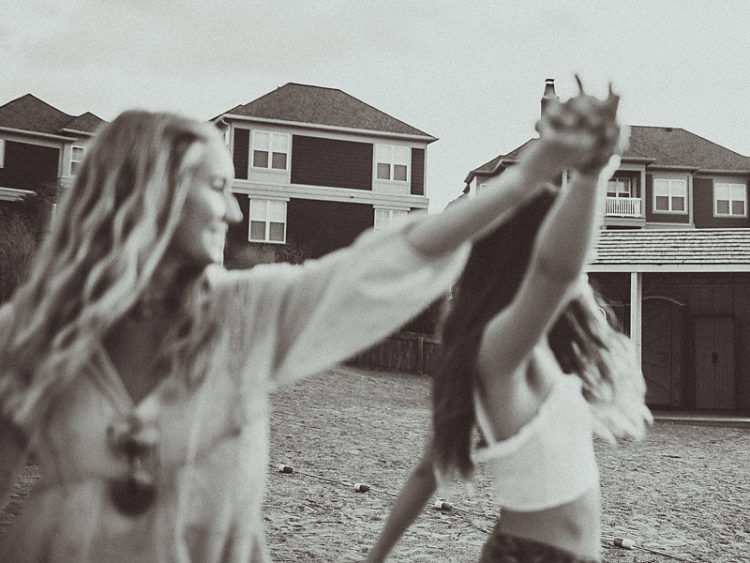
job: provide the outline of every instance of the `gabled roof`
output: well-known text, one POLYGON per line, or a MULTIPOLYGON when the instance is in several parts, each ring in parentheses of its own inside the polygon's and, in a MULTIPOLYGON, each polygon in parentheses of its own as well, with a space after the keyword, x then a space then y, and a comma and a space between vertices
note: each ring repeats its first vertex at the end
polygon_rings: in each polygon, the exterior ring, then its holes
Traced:
POLYGON ((221 114, 252 117, 362 130, 427 137, 430 142, 436 138, 385 113, 338 89, 293 83, 288 83, 246 104, 237 106, 221 114))
POLYGON ((26 94, 0 106, 0 127, 5 127, 46 134, 64 134, 64 130, 88 133, 95 131, 98 126, 105 121, 89 112, 76 117, 63 112, 31 94, 26 94))
POLYGON ((668 229, 602 230, 596 248, 596 257, 591 263, 591 270, 596 271, 621 270, 626 269, 633 271, 750 271, 750 228, 728 228, 726 229, 668 229))
POLYGON ((104 121, 93 113, 89 112, 85 112, 79 116, 74 118, 62 128, 65 130, 80 132, 92 133, 96 131, 104 121))
MULTIPOLYGON (((622 160, 645 161, 649 167, 682 167, 695 170, 715 170, 745 172, 750 171, 750 157, 742 155, 681 128, 642 126, 631 126, 629 148, 623 155, 622 160)), ((511 163, 516 160, 524 148, 539 139, 534 138, 509 153, 497 157, 470 172, 466 180, 467 184, 476 175, 495 174, 504 163, 511 163)))

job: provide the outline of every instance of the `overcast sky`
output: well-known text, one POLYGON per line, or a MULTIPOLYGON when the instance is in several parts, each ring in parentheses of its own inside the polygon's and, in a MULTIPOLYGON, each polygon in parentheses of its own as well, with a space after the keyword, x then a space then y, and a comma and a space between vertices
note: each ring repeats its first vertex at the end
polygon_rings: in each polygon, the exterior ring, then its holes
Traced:
POLYGON ((621 117, 626 124, 681 127, 745 155, 750 154, 750 0, 629 0, 625 1, 471 0, 331 0, 319 1, 263 0, 0 0, 0 105, 29 92, 71 115, 90 111, 109 121, 130 107, 173 110, 205 120, 291 81, 340 89, 438 138, 427 151, 427 189, 435 211, 459 194, 468 171, 532 138, 545 78, 555 78, 558 94, 565 98, 575 93, 574 72, 596 93, 603 94, 610 79, 622 96, 621 117))

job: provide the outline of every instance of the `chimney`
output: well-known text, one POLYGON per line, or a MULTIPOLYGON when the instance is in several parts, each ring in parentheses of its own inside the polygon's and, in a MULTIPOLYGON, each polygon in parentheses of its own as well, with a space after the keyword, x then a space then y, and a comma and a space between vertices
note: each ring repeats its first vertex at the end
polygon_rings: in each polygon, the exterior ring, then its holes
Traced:
POLYGON ((551 100, 559 101, 559 97, 556 93, 554 83, 554 79, 548 77, 545 81, 545 87, 543 96, 541 100, 541 113, 543 114, 547 106, 551 100))

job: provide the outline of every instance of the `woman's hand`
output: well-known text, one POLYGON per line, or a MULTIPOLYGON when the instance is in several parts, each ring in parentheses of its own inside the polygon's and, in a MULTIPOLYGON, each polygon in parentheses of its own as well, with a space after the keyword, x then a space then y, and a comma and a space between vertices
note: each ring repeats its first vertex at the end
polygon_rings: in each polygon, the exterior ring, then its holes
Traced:
POLYGON ((537 126, 541 136, 539 153, 535 155, 537 159, 547 159, 546 166, 556 165, 559 169, 570 168, 579 170, 583 174, 597 174, 606 164, 613 154, 620 154, 627 148, 627 136, 623 134, 616 118, 619 97, 613 93, 610 85, 608 97, 602 100, 584 92, 580 79, 576 77, 581 93, 565 102, 551 102, 548 106, 537 126))

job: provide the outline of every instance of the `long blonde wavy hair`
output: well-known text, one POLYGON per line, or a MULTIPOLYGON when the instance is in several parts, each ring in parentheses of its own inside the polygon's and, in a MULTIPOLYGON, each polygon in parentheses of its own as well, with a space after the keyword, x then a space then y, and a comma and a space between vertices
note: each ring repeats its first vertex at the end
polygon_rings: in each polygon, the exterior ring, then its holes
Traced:
MULTIPOLYGON (((27 429, 40 419, 56 396, 82 372, 84 366, 109 330, 143 298, 173 238, 193 176, 204 155, 207 144, 220 137, 213 126, 172 114, 127 110, 100 131, 89 148, 75 180, 56 215, 50 233, 39 250, 27 282, 21 286, 0 313, 0 406, 5 417, 27 429)), ((192 359, 209 336, 213 325, 202 318, 205 308, 205 285, 199 271, 182 273, 183 286, 172 289, 182 297, 174 322, 170 359, 192 359)))

